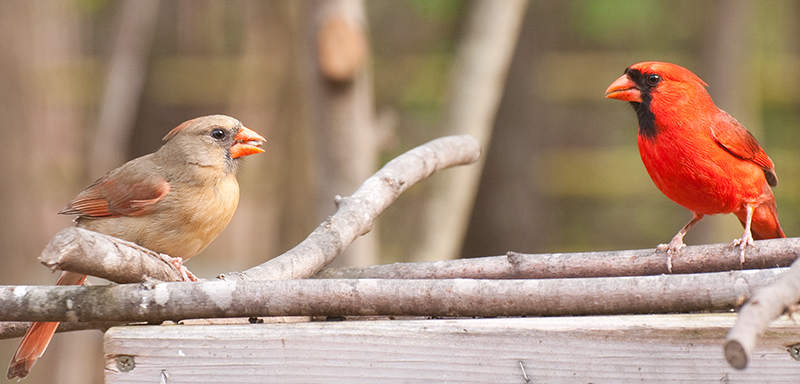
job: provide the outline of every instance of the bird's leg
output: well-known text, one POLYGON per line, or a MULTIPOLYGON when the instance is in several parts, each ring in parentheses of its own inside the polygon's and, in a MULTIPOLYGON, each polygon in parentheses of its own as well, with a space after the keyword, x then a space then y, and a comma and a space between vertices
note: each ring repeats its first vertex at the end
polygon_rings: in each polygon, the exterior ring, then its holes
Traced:
POLYGON ((685 225, 672 239, 669 244, 660 244, 657 246, 657 250, 666 251, 668 255, 667 266, 669 272, 672 273, 672 258, 673 254, 679 251, 685 246, 683 239, 689 229, 704 217, 703 214, 692 212, 693 216, 692 220, 685 225))
POLYGON ((161 257, 168 263, 173 265, 178 271, 181 275, 184 281, 189 281, 196 282, 200 280, 197 277, 183 265, 183 259, 180 257, 171 257, 161 253, 161 257))
POLYGON ((745 228, 742 237, 733 241, 732 244, 733 247, 739 246, 741 250, 740 251, 740 263, 743 265, 745 261, 746 251, 746 247, 749 245, 754 246, 754 240, 752 236, 751 227, 752 217, 755 209, 753 205, 749 204, 745 204, 746 213, 745 228))

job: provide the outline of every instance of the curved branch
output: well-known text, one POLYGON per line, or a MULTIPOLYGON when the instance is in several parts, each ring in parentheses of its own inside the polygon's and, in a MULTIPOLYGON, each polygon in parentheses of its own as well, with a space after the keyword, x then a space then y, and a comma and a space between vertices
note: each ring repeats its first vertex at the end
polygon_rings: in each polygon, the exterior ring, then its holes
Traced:
MULTIPOLYGON (((297 246, 284 254, 261 265, 242 272, 229 272, 219 277, 229 280, 259 280, 305 278, 314 274, 331 261, 359 236, 368 232, 378 215, 409 187, 442 169, 475 162, 480 155, 481 150, 476 140, 466 135, 439 138, 413 149, 391 161, 371 177, 350 197, 336 199, 338 210, 297 246)), ((40 257, 40 261, 49 268, 76 272, 99 277, 119 283, 143 282, 152 279, 163 281, 182 281, 181 275, 172 264, 164 262, 165 255, 159 254, 132 243, 80 228, 71 227, 59 232, 47 246, 40 257)))
POLYGON ((454 166, 474 163, 480 156, 481 150, 477 140, 467 135, 458 135, 440 138, 413 149, 394 159, 365 181, 359 189, 349 197, 336 197, 337 212, 324 222, 302 242, 292 249, 282 255, 243 272, 231 272, 219 276, 226 280, 261 280, 298 279, 310 277, 329 263, 357 238, 371 230, 373 221, 403 192, 416 183, 428 177, 437 171, 454 166))

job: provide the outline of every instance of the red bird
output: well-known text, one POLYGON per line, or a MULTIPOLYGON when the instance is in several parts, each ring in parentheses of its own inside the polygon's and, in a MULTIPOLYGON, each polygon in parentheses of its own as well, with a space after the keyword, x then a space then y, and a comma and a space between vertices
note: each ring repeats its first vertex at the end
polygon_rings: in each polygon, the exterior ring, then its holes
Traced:
POLYGON ((706 215, 734 213, 743 225, 745 233, 733 243, 741 247, 741 262, 744 263, 746 246, 753 244, 753 240, 786 237, 778 222, 776 202, 770 187, 778 185, 773 163, 750 132, 734 118, 716 106, 705 88, 707 84, 689 70, 674 64, 661 62, 642 62, 627 68, 624 74, 608 87, 604 97, 631 102, 638 118, 638 146, 643 163, 656 186, 669 198, 692 212, 693 218, 673 238, 669 244, 661 244, 658 249, 666 249, 669 254, 668 266, 671 270, 671 255, 684 247, 683 237, 691 227, 706 215))
MULTIPOLYGON (((77 226, 133 242, 157 252, 186 260, 202 251, 228 224, 238 206, 239 188, 236 178, 237 165, 241 157, 262 152, 261 145, 265 139, 233 118, 221 115, 213 115, 186 121, 164 136, 165 143, 157 152, 134 159, 100 178, 80 193, 62 210, 60 214, 78 215, 77 226)), ((34 322, 26 334, 10 363, 7 375, 9 379, 26 376, 36 361, 44 352, 54 334, 59 322, 34 322)), ((87 276, 71 272, 63 272, 57 285, 81 285, 87 276)))

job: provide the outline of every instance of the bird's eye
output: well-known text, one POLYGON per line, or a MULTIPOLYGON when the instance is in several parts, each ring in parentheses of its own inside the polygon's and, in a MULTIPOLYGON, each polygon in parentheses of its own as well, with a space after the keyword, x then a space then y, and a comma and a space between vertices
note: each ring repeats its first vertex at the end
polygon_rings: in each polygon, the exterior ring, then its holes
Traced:
POLYGON ((659 83, 661 79, 661 78, 659 75, 655 74, 652 74, 648 75, 646 80, 648 85, 653 86, 659 83))
POLYGON ((225 131, 221 129, 217 128, 216 128, 211 131, 210 136, 215 139, 218 140, 225 138, 225 131))

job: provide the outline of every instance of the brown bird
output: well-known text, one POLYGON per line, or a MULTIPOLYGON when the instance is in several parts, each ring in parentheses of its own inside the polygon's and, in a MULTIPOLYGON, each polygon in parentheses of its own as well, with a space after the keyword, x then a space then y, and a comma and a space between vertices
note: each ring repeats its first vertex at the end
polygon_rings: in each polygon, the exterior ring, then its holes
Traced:
MULTIPOLYGON (((236 178, 237 165, 241 157, 262 152, 261 145, 265 139, 232 117, 221 115, 212 115, 189 120, 176 127, 163 138, 165 144, 156 152, 132 160, 97 180, 80 193, 59 214, 78 215, 76 226, 136 243, 151 250, 186 260, 202 251, 229 223, 238 205, 239 187, 236 178)), ((34 322, 26 334, 10 363, 7 375, 9 379, 26 376, 38 358, 43 354, 55 332, 59 322, 34 322)), ((57 285, 81 285, 87 276, 71 272, 63 272, 57 285)))

